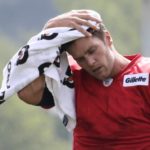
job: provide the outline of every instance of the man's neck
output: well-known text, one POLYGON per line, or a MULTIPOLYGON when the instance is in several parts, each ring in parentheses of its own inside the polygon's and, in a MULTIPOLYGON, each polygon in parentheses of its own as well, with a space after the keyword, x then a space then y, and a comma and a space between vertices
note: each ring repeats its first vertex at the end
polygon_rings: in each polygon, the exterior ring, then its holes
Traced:
POLYGON ((120 54, 118 53, 116 53, 115 58, 114 66, 115 70, 114 71, 114 75, 118 74, 118 73, 124 69, 126 66, 127 68, 127 66, 131 61, 120 54))

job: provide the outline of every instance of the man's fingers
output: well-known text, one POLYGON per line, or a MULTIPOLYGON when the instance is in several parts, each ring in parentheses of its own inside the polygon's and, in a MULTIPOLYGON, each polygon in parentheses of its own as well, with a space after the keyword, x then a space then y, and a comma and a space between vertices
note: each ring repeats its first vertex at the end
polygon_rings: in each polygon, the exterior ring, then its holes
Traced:
POLYGON ((67 14, 72 14, 72 16, 75 16, 83 19, 95 21, 99 23, 103 21, 102 20, 101 18, 97 18, 93 16, 91 16, 91 14, 92 10, 86 10, 82 9, 84 10, 73 10, 67 14))
POLYGON ((84 32, 87 36, 87 31, 82 31, 84 30, 82 26, 86 26, 92 28, 94 30, 98 30, 99 28, 100 27, 96 24, 97 25, 93 25, 92 23, 87 20, 78 18, 79 17, 75 17, 71 18, 72 20, 70 26, 71 27, 76 28, 78 30, 79 28, 81 33, 81 30, 83 34, 84 32))
POLYGON ((84 29, 82 28, 84 27, 80 27, 82 26, 75 23, 72 23, 72 27, 74 28, 86 36, 89 37, 91 36, 91 33, 90 33, 84 29))
POLYGON ((74 22, 78 23, 77 24, 86 26, 90 27, 95 30, 98 30, 99 29, 97 25, 94 25, 87 20, 83 19, 82 19, 75 17, 74 20, 74 22))
POLYGON ((92 16, 89 14, 84 14, 86 13, 80 14, 82 13, 78 14, 80 13, 74 13, 76 14, 72 14, 72 16, 85 20, 89 20, 94 21, 98 23, 102 22, 102 20, 92 16))

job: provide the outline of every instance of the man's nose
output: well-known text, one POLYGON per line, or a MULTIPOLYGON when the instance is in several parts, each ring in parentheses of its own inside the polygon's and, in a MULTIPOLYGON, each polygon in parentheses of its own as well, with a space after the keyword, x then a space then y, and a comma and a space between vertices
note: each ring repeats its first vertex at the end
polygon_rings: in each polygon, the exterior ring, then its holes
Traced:
POLYGON ((87 57, 86 59, 87 65, 91 67, 95 64, 96 60, 92 57, 87 57))

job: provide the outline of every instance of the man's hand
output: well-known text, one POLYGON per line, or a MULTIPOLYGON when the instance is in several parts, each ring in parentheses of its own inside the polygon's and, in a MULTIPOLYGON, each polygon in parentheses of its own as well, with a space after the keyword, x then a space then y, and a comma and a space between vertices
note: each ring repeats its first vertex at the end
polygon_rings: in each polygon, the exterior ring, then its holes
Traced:
POLYGON ((98 23, 102 22, 102 20, 100 20, 90 15, 90 10, 73 10, 71 11, 63 14, 55 17, 55 18, 50 19, 45 25, 44 28, 45 29, 56 27, 69 27, 74 28, 81 32, 82 33, 86 36, 91 36, 91 35, 88 31, 84 30, 81 26, 82 25, 88 26, 94 29, 95 31, 97 28, 97 27, 91 24, 88 20, 95 21, 98 23))

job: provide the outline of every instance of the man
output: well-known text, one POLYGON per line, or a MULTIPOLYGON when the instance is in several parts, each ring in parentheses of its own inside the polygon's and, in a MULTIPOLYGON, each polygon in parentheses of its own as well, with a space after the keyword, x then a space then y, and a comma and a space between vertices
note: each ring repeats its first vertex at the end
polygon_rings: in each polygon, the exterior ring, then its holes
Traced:
MULTIPOLYGON (((149 83, 150 59, 143 57, 139 54, 132 56, 124 57, 117 52, 113 44, 112 37, 101 21, 98 29, 96 29, 85 20, 91 19, 88 15, 88 11, 74 11, 57 17, 51 20, 46 24, 45 28, 48 28, 60 26, 70 26, 75 28, 84 34, 86 36, 63 45, 61 48, 66 50, 76 61, 80 65, 81 69, 77 70, 73 68, 73 77, 75 85, 75 105, 77 120, 76 118, 77 123, 73 133, 73 149, 76 150, 149 150, 150 148, 150 88, 149 83), (87 31, 83 30, 80 25, 84 25, 82 24, 92 27, 87 31)), ((43 76, 40 77, 18 93, 19 97, 28 103, 36 105, 44 101, 42 97, 44 90, 45 81, 43 76)))

